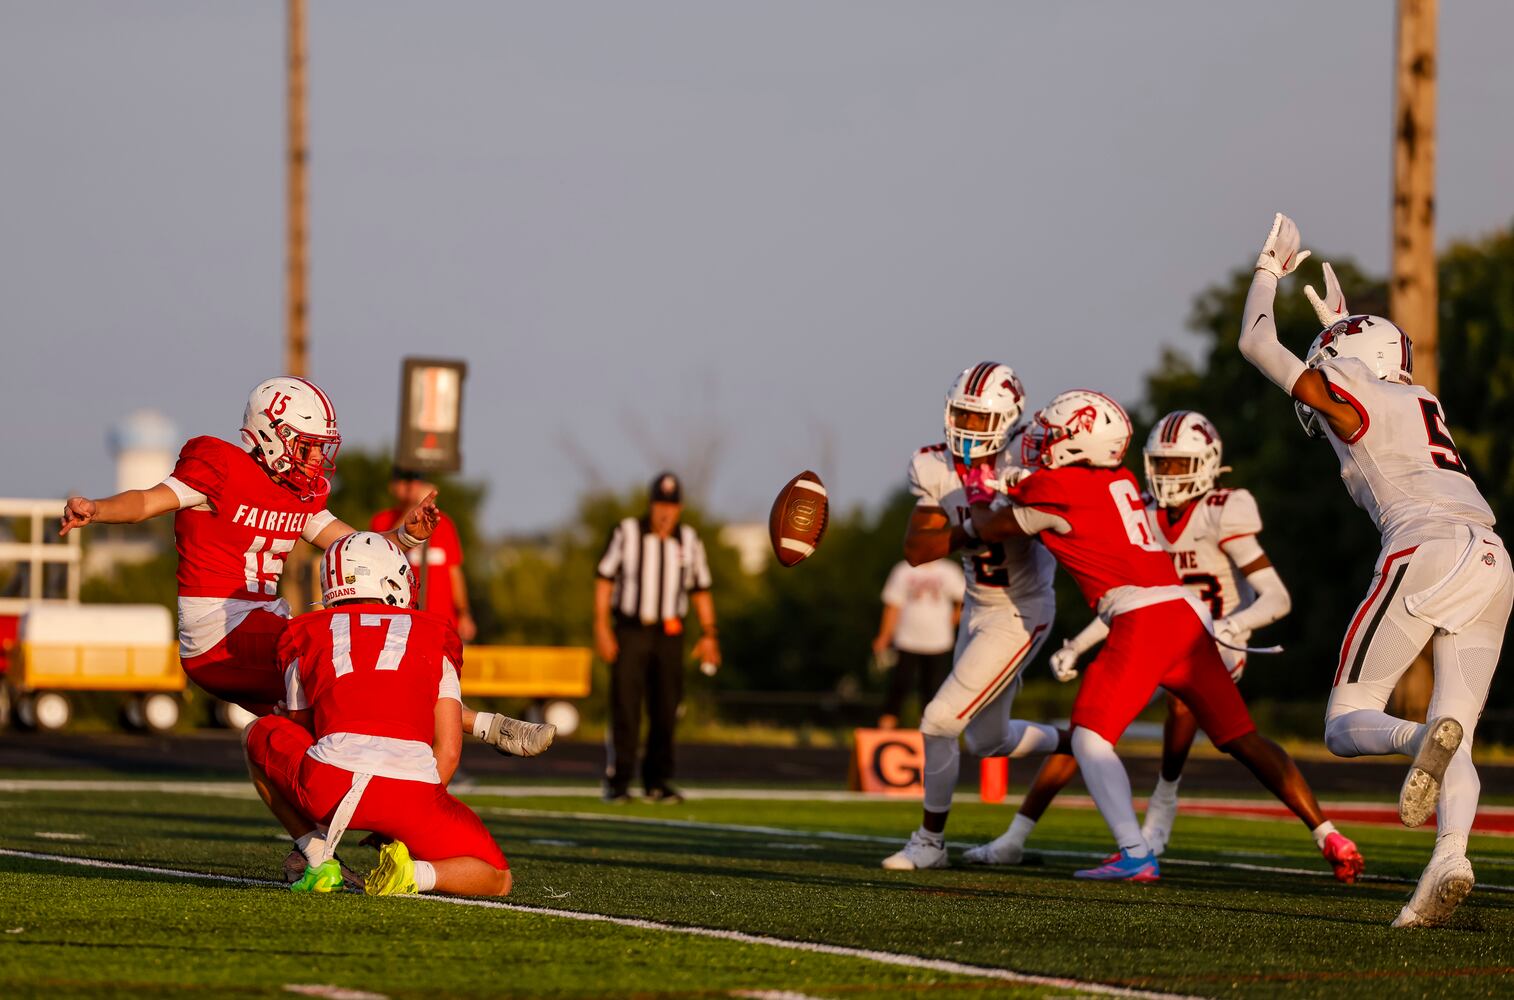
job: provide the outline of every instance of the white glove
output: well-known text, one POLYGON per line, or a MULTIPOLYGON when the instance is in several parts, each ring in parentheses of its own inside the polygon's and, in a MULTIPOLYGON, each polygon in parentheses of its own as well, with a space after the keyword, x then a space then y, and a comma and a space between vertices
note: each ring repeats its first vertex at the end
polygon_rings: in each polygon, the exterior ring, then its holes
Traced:
POLYGON ((1330 263, 1326 262, 1323 266, 1325 293, 1323 299, 1317 294, 1312 286, 1305 286, 1304 294, 1314 309, 1322 325, 1327 328, 1348 314, 1342 290, 1330 263))
POLYGON ((1256 263, 1256 270, 1264 270, 1279 279, 1294 271, 1310 255, 1310 251, 1300 251, 1300 237, 1296 224, 1283 213, 1277 213, 1268 236, 1256 263))
POLYGON ((1230 647, 1245 647, 1245 631, 1237 625, 1228 617, 1224 617, 1213 622, 1213 635, 1221 644, 1230 647))
POLYGON ((1078 674, 1076 664, 1080 654, 1074 643, 1070 640, 1064 640, 1062 647, 1052 653, 1049 659, 1051 669, 1057 680, 1064 683, 1073 680, 1078 674))

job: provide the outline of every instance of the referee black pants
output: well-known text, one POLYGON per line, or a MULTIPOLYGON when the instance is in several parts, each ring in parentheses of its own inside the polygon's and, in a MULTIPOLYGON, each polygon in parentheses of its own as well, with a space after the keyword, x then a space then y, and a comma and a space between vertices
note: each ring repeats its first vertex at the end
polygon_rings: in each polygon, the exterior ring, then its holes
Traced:
POLYGON ((619 623, 614 627, 620 654, 611 666, 610 716, 611 726, 606 778, 610 793, 627 792, 637 765, 642 705, 646 702, 649 724, 646 751, 641 763, 642 787, 649 792, 665 787, 672 776, 674 761, 673 740, 678 708, 683 694, 683 635, 668 635, 661 624, 619 623))

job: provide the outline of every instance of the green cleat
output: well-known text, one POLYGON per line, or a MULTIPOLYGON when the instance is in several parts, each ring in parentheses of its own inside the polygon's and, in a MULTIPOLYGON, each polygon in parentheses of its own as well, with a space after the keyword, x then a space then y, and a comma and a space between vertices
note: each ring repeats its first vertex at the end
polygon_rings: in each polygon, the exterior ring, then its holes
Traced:
POLYGON ((297 893, 330 893, 343 887, 343 878, 339 863, 334 858, 327 860, 317 867, 306 867, 303 876, 289 886, 290 891, 297 893))
POLYGON ((415 866, 405 845, 399 841, 393 841, 380 849, 378 865, 366 876, 365 891, 369 896, 384 896, 416 893, 415 866))

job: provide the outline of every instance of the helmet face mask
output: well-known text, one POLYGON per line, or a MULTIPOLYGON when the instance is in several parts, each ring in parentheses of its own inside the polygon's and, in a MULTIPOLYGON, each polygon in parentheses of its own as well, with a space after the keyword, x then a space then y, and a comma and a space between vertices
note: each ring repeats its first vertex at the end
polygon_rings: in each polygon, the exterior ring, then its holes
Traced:
POLYGON ((946 397, 944 419, 945 434, 950 453, 965 462, 997 454, 1003 450, 1023 410, 1024 390, 1019 378, 1008 366, 993 362, 984 362, 964 370, 953 383, 946 397))
POLYGON ((322 499, 330 493, 330 476, 335 470, 335 460, 341 441, 334 409, 329 399, 319 387, 303 379, 288 376, 265 380, 253 389, 244 412, 242 436, 255 458, 274 480, 294 492, 303 500, 322 499))
POLYGON ((338 540, 327 549, 321 564, 321 583, 324 605, 330 607, 354 600, 371 600, 402 608, 412 608, 416 588, 411 568, 405 556, 386 536, 373 532, 354 532, 338 540))
POLYGON ((1055 468, 1081 463, 1096 467, 1113 468, 1122 463, 1132 432, 1128 416, 1120 405, 1103 394, 1089 390, 1072 390, 1060 394, 1034 415, 1022 438, 1022 462, 1029 467, 1055 468))
POLYGON ((1178 507, 1211 491, 1225 468, 1222 464, 1222 443, 1216 428, 1204 415, 1193 411, 1176 411, 1161 418, 1153 427, 1143 451, 1147 483, 1152 495, 1161 507, 1178 507))

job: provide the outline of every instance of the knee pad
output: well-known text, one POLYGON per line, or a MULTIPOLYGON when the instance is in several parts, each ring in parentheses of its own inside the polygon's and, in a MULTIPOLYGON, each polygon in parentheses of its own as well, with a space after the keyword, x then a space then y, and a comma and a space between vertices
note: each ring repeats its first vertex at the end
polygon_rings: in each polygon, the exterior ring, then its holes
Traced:
POLYGON ((930 701, 924 709, 920 726, 921 733, 926 736, 948 737, 954 739, 961 735, 967 724, 967 720, 959 719, 951 707, 938 698, 930 701))

